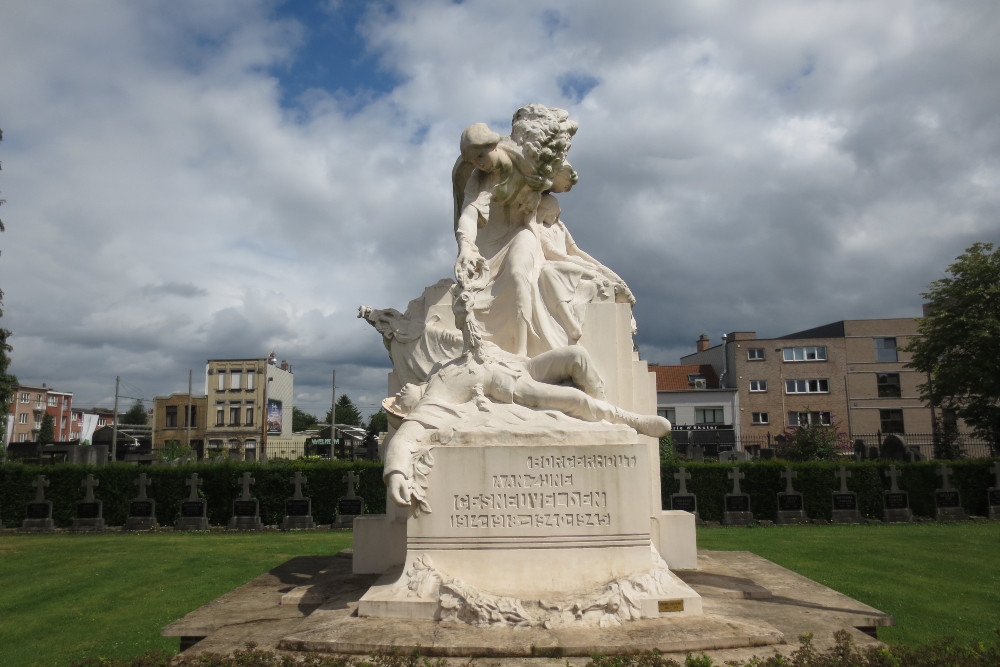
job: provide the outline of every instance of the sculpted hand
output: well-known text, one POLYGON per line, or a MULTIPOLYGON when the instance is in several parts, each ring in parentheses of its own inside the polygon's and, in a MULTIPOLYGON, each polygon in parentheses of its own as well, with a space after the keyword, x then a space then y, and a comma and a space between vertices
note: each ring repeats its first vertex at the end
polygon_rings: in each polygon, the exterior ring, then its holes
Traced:
POLYGON ((471 289, 480 289, 486 286, 489 279, 489 267, 486 261, 472 245, 462 245, 455 266, 455 274, 458 284, 463 287, 471 289))
POLYGON ((405 507, 411 505, 411 492, 409 480, 400 472, 392 472, 387 481, 387 486, 388 492, 391 498, 397 505, 405 507))

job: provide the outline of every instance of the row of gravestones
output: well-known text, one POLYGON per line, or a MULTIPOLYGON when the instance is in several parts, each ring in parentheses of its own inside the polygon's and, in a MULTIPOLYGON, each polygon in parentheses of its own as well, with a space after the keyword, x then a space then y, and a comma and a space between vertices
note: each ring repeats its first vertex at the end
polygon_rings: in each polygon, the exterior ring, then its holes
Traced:
MULTIPOLYGON (((726 476, 734 482, 732 492, 725 495, 723 521, 727 525, 747 525, 755 521, 750 504, 750 496, 740 490, 740 480, 746 476, 735 466, 726 476)), ((969 519, 961 505, 959 492, 951 486, 950 479, 953 470, 942 463, 937 472, 942 479, 942 487, 935 490, 934 495, 937 521, 956 521, 969 519)), ((907 522, 913 519, 908 493, 898 487, 899 472, 894 464, 883 474, 890 479, 891 488, 883 493, 882 521, 887 522, 907 522)), ((807 521, 802 494, 794 490, 792 481, 798 476, 789 466, 780 474, 786 481, 785 491, 777 494, 777 508, 776 524, 791 524, 807 521)), ((832 522, 837 523, 859 523, 863 520, 858 509, 857 494, 847 488, 847 480, 852 474, 842 466, 836 474, 840 484, 839 490, 832 493, 832 522)), ((692 476, 682 467, 673 476, 679 483, 679 492, 670 495, 670 509, 692 512, 700 524, 696 495, 687 490, 687 482, 692 476)), ((995 463, 990 470, 995 476, 995 485, 987 490, 989 519, 1000 519, 1000 463, 995 463)))
MULTIPOLYGON (((316 528, 312 515, 311 498, 304 496, 301 489, 308 479, 297 471, 289 481, 294 487, 293 496, 285 500, 285 515, 280 528, 284 530, 310 530, 316 528)), ((184 483, 190 489, 187 499, 181 502, 180 516, 173 528, 185 531, 209 531, 206 500, 197 492, 203 481, 195 472, 184 483)), ((94 496, 94 489, 100 482, 89 474, 80 483, 85 489, 85 498, 77 503, 77 512, 71 530, 79 532, 106 530, 102 501, 94 496)), ((256 482, 248 471, 241 476, 242 493, 233 503, 233 511, 227 527, 231 530, 262 530, 258 499, 251 495, 250 486, 256 482)), ((139 494, 129 502, 129 515, 122 529, 130 531, 150 530, 157 525, 155 501, 147 495, 147 488, 153 482, 142 472, 135 481, 139 494)), ((29 532, 51 532, 55 528, 52 516, 52 501, 45 499, 44 490, 50 484, 44 475, 39 475, 32 484, 36 489, 36 498, 26 505, 26 516, 20 529, 29 532)), ((347 495, 340 499, 334 528, 349 527, 355 517, 363 514, 364 501, 354 492, 358 479, 352 470, 342 480, 347 483, 347 495)))

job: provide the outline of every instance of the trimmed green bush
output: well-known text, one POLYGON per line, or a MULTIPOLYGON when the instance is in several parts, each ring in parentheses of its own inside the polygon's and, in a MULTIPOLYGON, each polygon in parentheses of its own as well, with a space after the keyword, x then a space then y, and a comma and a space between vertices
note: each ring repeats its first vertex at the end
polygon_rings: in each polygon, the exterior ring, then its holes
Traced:
POLYGON ((110 526, 123 526, 128 515, 129 503, 137 494, 136 478, 143 472, 152 481, 146 493, 156 501, 156 517, 161 525, 173 525, 180 516, 180 505, 188 496, 190 489, 184 482, 195 472, 203 481, 198 493, 207 500, 207 510, 210 524, 226 525, 232 515, 232 502, 242 494, 241 475, 249 471, 255 480, 250 493, 260 500, 261 521, 266 525, 280 524, 284 515, 284 501, 293 494, 293 486, 289 480, 298 470, 308 479, 302 493, 311 498, 313 517, 317 524, 329 524, 335 520, 338 500, 347 493, 344 478, 349 470, 354 470, 360 481, 357 493, 364 499, 366 513, 382 514, 385 510, 385 489, 382 479, 382 464, 377 462, 324 461, 311 463, 297 462, 286 464, 248 463, 194 464, 172 467, 115 464, 102 467, 71 465, 39 466, 16 464, 0 466, 0 517, 7 526, 18 527, 25 517, 26 504, 35 498, 36 489, 32 485, 38 475, 45 475, 50 485, 45 490, 45 498, 53 502, 53 520, 58 527, 71 527, 76 513, 76 504, 85 497, 81 482, 89 473, 100 481, 93 495, 102 501, 105 523, 110 526))

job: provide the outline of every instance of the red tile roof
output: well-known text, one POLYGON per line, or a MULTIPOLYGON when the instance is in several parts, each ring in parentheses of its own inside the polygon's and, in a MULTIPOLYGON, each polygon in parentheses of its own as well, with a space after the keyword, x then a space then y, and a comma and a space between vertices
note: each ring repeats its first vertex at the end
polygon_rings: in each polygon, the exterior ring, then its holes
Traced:
POLYGON ((706 388, 719 388, 719 382, 713 367, 709 364, 689 364, 685 365, 670 366, 650 365, 648 369, 656 374, 656 386, 658 391, 679 390, 694 390, 694 384, 688 380, 688 375, 701 374, 706 380, 706 388))

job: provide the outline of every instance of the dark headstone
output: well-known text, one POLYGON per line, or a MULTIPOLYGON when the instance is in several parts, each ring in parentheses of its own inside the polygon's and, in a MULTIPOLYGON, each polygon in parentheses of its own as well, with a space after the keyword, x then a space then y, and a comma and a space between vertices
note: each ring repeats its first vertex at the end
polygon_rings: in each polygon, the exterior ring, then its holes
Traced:
POLYGON ((786 481, 785 492, 778 492, 778 507, 776 519, 777 524, 794 524, 806 522, 808 518, 804 510, 804 503, 802 494, 794 490, 793 481, 798 475, 787 465, 781 475, 786 481))
POLYGON ((123 529, 129 531, 148 530, 156 526, 155 501, 147 496, 146 487, 152 483, 145 473, 141 473, 133 482, 138 488, 138 495, 129 503, 129 515, 123 529))
POLYGON ((908 461, 909 457, 904 439, 900 436, 895 434, 890 434, 885 436, 882 442, 881 453, 881 458, 890 460, 894 460, 904 462, 908 461))
POLYGON ((250 486, 254 484, 255 480, 249 472, 244 472, 241 477, 242 492, 240 498, 233 501, 233 512, 228 525, 229 530, 259 530, 263 528, 259 513, 259 501, 250 495, 250 486))
POLYGON ((38 475, 32 484, 36 489, 36 495, 35 500, 26 504, 26 517, 22 523, 22 530, 30 532, 51 532, 55 529, 52 517, 52 502, 44 498, 44 489, 49 486, 49 482, 44 475, 38 475))
POLYGON ((935 490, 935 512, 937 521, 956 521, 967 520, 968 516, 961 504, 959 492, 950 485, 950 475, 954 471, 943 462, 936 473, 942 478, 942 487, 935 490))
POLYGON ((865 460, 866 456, 866 448, 865 444, 863 440, 858 439, 854 442, 853 447, 854 457, 856 461, 861 461, 865 460))
POLYGON ((358 479, 353 470, 349 470, 343 479, 347 487, 346 495, 338 501, 337 514, 333 527, 340 527, 344 528, 352 526, 354 518, 364 514, 364 502, 362 498, 356 495, 355 489, 358 479))
POLYGON ((893 465, 883 474, 891 480, 891 489, 883 492, 883 522, 908 522, 912 520, 912 511, 909 506, 908 493, 899 489, 898 484, 899 470, 893 465))
POLYGON ((1000 460, 991 466, 990 471, 995 475, 995 482, 993 486, 988 488, 987 494, 988 506, 988 517, 991 519, 1000 519, 1000 460))
POLYGON ((677 473, 674 473, 673 478, 679 482, 679 491, 670 495, 670 506, 672 510, 677 510, 686 511, 694 514, 697 525, 702 525, 703 523, 698 512, 697 503, 697 498, 694 494, 689 492, 686 487, 687 480, 691 479, 691 475, 684 467, 680 467, 677 473))
POLYGON ((862 523, 862 521, 858 508, 856 493, 847 489, 847 479, 852 475, 844 466, 840 466, 836 475, 840 482, 839 490, 832 494, 832 501, 833 505, 831 519, 833 523, 844 524, 862 523))
POLYGON ((192 473, 191 477, 184 484, 189 487, 190 491, 187 499, 181 503, 181 515, 175 526, 175 530, 200 531, 210 530, 207 516, 207 504, 204 498, 199 497, 198 489, 204 481, 199 478, 197 473, 192 473))
POLYGON ((85 487, 85 500, 77 502, 77 513, 71 529, 74 532, 87 532, 105 530, 105 525, 102 514, 102 501, 95 498, 93 491, 95 487, 99 486, 99 480, 94 479, 93 474, 88 474, 85 479, 81 481, 81 486, 85 487))
POLYGON ((728 525, 747 525, 753 522, 754 518, 751 511, 749 495, 742 492, 740 486, 740 480, 746 476, 737 467, 733 467, 726 476, 733 481, 733 491, 725 496, 724 505, 723 524, 728 525))

